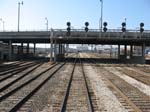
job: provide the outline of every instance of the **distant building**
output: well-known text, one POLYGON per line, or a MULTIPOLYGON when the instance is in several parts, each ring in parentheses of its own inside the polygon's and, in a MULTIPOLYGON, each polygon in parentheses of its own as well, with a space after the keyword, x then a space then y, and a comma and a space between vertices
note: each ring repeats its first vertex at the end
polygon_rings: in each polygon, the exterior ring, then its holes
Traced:
POLYGON ((82 46, 77 46, 77 50, 80 51, 88 51, 89 50, 88 45, 80 45, 82 46))

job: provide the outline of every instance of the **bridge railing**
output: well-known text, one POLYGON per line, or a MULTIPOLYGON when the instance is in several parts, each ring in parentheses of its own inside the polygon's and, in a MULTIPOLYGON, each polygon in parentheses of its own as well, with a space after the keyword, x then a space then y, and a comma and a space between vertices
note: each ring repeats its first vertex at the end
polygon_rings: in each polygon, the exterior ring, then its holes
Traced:
MULTIPOLYGON (((48 30, 40 29, 35 29, 31 30, 33 29, 30 29, 26 30, 20 30, 19 32, 47 32, 51 30, 46 31, 48 30)), ((121 29, 108 29, 107 32, 122 32, 121 29)), ((126 32, 140 32, 140 30, 138 29, 127 29, 126 32)), ((101 29, 89 29, 89 32, 101 32, 101 29)), ((0 32, 17 32, 19 31, 13 30, 3 30, 5 31, 0 30, 0 32)), ((83 29, 71 29, 71 31, 78 31, 85 32, 85 30, 83 29)), ((68 31, 65 29, 53 29, 53 31, 68 31)), ((150 33, 150 30, 144 30, 145 33, 150 33)), ((103 33, 103 30, 102 31, 103 33)))
MULTIPOLYGON (((72 39, 74 37, 84 37, 88 38, 89 37, 106 38, 123 38, 121 37, 130 38, 140 38, 138 37, 150 38, 150 30, 146 30, 141 34, 139 30, 129 29, 124 33, 120 30, 122 29, 108 29, 107 32, 101 32, 101 30, 99 29, 88 29, 90 30, 86 33, 84 29, 71 29, 71 35, 72 39)), ((24 31, 16 32, 18 31, 11 32, 13 31, 9 32, 0 32, 0 36, 7 35, 18 35, 18 36, 22 35, 27 36, 36 35, 41 36, 39 35, 44 36, 45 36, 45 37, 50 35, 52 33, 49 31, 45 31, 39 30, 41 31, 24 31)), ((66 35, 67 30, 65 29, 53 29, 54 36, 57 37, 62 36, 62 38, 67 36, 66 35)))

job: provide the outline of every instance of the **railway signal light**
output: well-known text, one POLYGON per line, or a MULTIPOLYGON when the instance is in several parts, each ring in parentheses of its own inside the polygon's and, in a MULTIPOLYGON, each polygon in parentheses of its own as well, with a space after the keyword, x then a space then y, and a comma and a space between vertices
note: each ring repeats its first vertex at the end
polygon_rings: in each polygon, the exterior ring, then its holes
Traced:
POLYGON ((67 22, 67 26, 70 27, 71 25, 71 23, 69 22, 67 22))
POLYGON ((71 23, 69 22, 67 22, 67 27, 68 25, 67 30, 67 31, 66 35, 69 36, 70 36, 71 32, 71 23))
POLYGON ((140 31, 141 33, 145 30, 144 29, 143 26, 144 28, 144 23, 140 23, 140 31))
POLYGON ((89 28, 88 30, 89 23, 87 22, 85 22, 85 32, 88 32, 89 28))
POLYGON ((107 22, 104 22, 103 24, 104 26, 103 31, 106 32, 107 30, 107 22))
POLYGON ((126 23, 124 21, 122 24, 122 32, 126 32, 126 23))

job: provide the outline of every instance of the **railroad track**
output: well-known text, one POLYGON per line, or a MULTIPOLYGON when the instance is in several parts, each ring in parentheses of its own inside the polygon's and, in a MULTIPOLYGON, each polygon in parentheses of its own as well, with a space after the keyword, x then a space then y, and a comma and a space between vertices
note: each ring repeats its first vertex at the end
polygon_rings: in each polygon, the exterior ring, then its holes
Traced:
MULTIPOLYGON (((32 67, 31 68, 31 69, 25 71, 24 70, 22 74, 22 72, 18 75, 14 77, 16 78, 12 78, 14 79, 10 81, 6 80, 7 79, 6 78, 2 78, 5 79, 5 81, 8 83, 4 84, 2 85, 4 86, 0 87, 0 92, 4 91, 6 89, 14 84, 22 79, 28 75, 29 75, 35 70, 43 64, 42 62, 42 64, 38 64, 32 67)), ((9 78, 13 76, 15 74, 11 74, 10 76, 7 76, 7 78, 9 77, 9 78)), ((5 83, 5 82, 1 82, 4 83, 5 83)))
MULTIPOLYGON (((124 81, 124 80, 119 77, 115 75, 111 72, 106 69, 105 67, 95 66, 96 67, 97 67, 99 71, 103 74, 103 77, 105 77, 105 81, 108 87, 114 94, 118 99, 120 102, 125 108, 126 109, 130 112, 150 112, 150 96, 147 95, 140 91, 139 90, 128 83, 124 81)), ((92 60, 89 59, 89 62, 94 62, 92 63, 96 64, 96 62, 92 60)))
POLYGON ((126 82, 117 76, 108 71, 107 71, 108 73, 104 75, 106 76, 104 77, 107 77, 108 81, 107 81, 110 85, 110 87, 114 94, 121 100, 120 102, 127 108, 129 108, 129 110, 135 112, 133 111, 140 112, 150 112, 150 97, 146 95, 140 91, 136 88, 126 82), (107 74, 109 73, 109 75, 107 74))
POLYGON ((26 62, 22 62, 18 61, 20 62, 16 62, 9 64, 0 64, 0 68, 1 68, 0 72, 6 71, 14 68, 19 66, 24 63, 26 62))
POLYGON ((0 73, 0 84, 2 81, 6 81, 5 80, 10 78, 14 76, 15 74, 15 76, 19 74, 21 72, 25 71, 27 69, 32 67, 33 66, 39 65, 39 63, 29 63, 31 64, 27 64, 22 66, 15 69, 6 71, 7 72, 0 73))
POLYGON ((125 67, 121 68, 122 67, 116 67, 116 69, 131 77, 145 84, 150 86, 150 76, 144 75, 139 73, 135 71, 125 67))
POLYGON ((16 71, 27 66, 37 64, 35 62, 27 63, 29 62, 25 63, 22 63, 22 64, 18 66, 14 66, 9 68, 10 67, 6 67, 6 70, 0 72, 0 76, 10 73, 13 73, 11 72, 16 71))
MULTIPOLYGON (((42 87, 49 79, 51 79, 52 76, 63 67, 65 63, 61 64, 55 64, 47 68, 43 71, 37 74, 35 74, 29 79, 24 81, 20 81, 20 84, 15 84, 18 86, 13 86, 13 87, 11 86, 8 88, 4 90, 0 93, 0 110, 1 112, 5 111, 5 112, 7 111, 12 112, 19 111, 17 110, 22 111, 22 110, 18 110, 22 107, 22 105, 25 103, 42 87)), ((28 107, 25 107, 24 109, 23 107, 23 112, 24 111, 28 111, 28 107)))
POLYGON ((62 112, 69 111, 76 111, 89 112, 87 111, 93 112, 94 110, 92 102, 90 93, 89 88, 88 86, 86 77, 84 71, 83 66, 79 57, 79 62, 77 65, 77 59, 75 60, 74 65, 70 78, 68 82, 68 85, 65 93, 63 102, 62 103, 60 111, 62 112))

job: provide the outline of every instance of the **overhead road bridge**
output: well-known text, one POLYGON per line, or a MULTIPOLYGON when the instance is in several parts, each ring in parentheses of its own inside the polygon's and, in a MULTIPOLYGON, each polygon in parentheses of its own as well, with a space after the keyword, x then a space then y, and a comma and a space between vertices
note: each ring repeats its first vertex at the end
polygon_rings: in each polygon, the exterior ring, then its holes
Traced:
MULTIPOLYGON (((128 30, 125 32, 120 31, 122 30, 115 29, 107 30, 107 32, 101 32, 101 31, 96 29, 92 29, 87 32, 86 32, 82 29, 72 29, 70 34, 71 35, 67 36, 67 30, 63 29, 54 29, 51 31, 30 31, 10 32, 0 32, 0 41, 2 41, 9 44, 9 52, 10 50, 9 56, 11 60, 12 48, 12 43, 21 43, 21 48, 23 48, 23 43, 27 43, 27 46, 29 43, 33 43, 34 45, 34 50, 35 48, 35 44, 42 43, 51 43, 51 45, 54 49, 54 54, 57 52, 59 52, 55 50, 58 48, 60 54, 64 54, 64 44, 92 44, 101 45, 99 44, 108 45, 118 45, 118 58, 121 59, 125 58, 124 60, 126 59, 127 53, 127 46, 131 46, 130 49, 131 47, 130 51, 131 57, 133 57, 132 54, 133 46, 141 46, 142 48, 142 58, 144 57, 145 49, 146 46, 150 46, 150 31, 148 30, 141 33, 140 31, 136 30, 128 30), (125 52, 123 57, 121 57, 120 52, 120 45, 124 45, 125 52)), ((141 62, 144 63, 144 61, 141 62)), ((56 57, 55 55, 54 58, 56 57)))
MULTIPOLYGON (((66 33, 67 31, 63 29, 54 29, 53 32, 53 36, 52 38, 58 42, 72 44, 109 44, 114 45, 123 44, 138 44, 145 43, 145 45, 150 45, 150 31, 146 31, 141 34, 139 31, 135 30, 128 30, 128 31, 124 33, 119 30, 109 30, 106 32, 104 33, 103 31, 102 33, 98 30, 88 30, 90 31, 86 33, 84 30, 76 29, 72 30, 70 36, 66 36, 66 33)), ((27 43, 50 43, 50 38, 51 32, 49 31, 22 31, 18 32, 0 32, 0 41, 2 41, 8 44, 10 39, 13 43, 22 43, 20 42, 27 43)))

